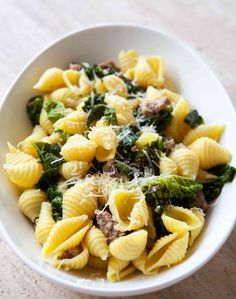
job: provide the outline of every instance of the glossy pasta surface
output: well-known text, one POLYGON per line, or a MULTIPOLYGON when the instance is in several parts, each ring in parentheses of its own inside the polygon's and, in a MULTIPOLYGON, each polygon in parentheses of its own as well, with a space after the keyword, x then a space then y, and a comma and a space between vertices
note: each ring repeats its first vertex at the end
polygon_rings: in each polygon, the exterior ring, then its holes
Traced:
POLYGON ((158 55, 146 56, 133 49, 123 49, 118 55, 119 67, 113 61, 106 61, 97 65, 84 62, 70 63, 67 69, 52 67, 44 71, 33 87, 39 94, 29 100, 26 108, 28 116, 32 124, 32 132, 15 146, 8 143, 9 151, 6 155, 3 168, 10 181, 21 191, 18 202, 20 212, 31 222, 37 240, 42 249, 42 258, 54 267, 66 271, 74 270, 79 275, 82 268, 89 267, 95 272, 91 275, 105 278, 112 283, 125 279, 139 271, 144 275, 155 275, 186 259, 189 247, 194 247, 196 239, 207 238, 207 234, 203 234, 208 205, 219 196, 224 185, 232 181, 236 171, 234 167, 229 165, 232 154, 219 141, 225 129, 224 124, 208 123, 191 104, 191 99, 187 99, 166 76, 165 65, 169 63, 158 55))

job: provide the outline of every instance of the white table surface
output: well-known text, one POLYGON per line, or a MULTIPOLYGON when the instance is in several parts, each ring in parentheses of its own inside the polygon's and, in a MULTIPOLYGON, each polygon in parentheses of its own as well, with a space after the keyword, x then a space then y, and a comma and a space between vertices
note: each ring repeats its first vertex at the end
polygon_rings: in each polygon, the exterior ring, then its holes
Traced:
MULTIPOLYGON (((69 1, 63 0, 59 1, 15 0, 0 0, 0 99, 21 68, 39 51, 55 39, 68 32, 86 26, 102 23, 127 23, 148 25, 176 36, 195 48, 199 54, 210 66, 216 73, 224 85, 235 107, 236 105, 236 22, 236 0, 167 0, 85 0, 69 1)), ((236 265, 235 261, 236 245, 236 233, 234 232, 217 255, 205 266, 195 274, 178 284, 156 293, 143 296, 138 296, 135 298, 217 298, 221 299, 230 298, 236 298, 236 265)), ((28 298, 80 298, 97 298, 79 294, 54 284, 34 272, 20 261, 0 236, 0 298, 15 298, 19 299, 28 298)))

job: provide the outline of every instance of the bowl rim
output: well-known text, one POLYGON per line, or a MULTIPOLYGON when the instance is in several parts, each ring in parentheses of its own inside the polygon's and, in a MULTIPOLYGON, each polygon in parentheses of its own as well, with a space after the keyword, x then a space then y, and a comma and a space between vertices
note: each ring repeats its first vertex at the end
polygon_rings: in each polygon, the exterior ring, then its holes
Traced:
MULTIPOLYGON (((74 290, 82 294, 87 294, 101 296, 111 296, 115 297, 124 295, 129 296, 144 294, 149 293, 163 289, 175 284, 185 279, 204 266, 220 249, 226 241, 234 228, 236 221, 236 215, 234 221, 228 227, 224 234, 218 242, 215 247, 211 247, 208 252, 198 264, 187 267, 182 272, 180 276, 171 278, 160 285, 155 285, 155 282, 151 285, 146 286, 142 284, 134 288, 118 289, 120 288, 110 290, 106 289, 102 290, 98 289, 94 286, 80 285, 79 286, 72 282, 47 271, 40 267, 29 259, 29 258, 20 251, 12 240, 0 219, 0 230, 5 240, 9 244, 13 251, 23 262, 37 273, 47 278, 51 281, 58 284, 74 290)), ((218 84, 225 96, 225 100, 236 117, 236 113, 232 103, 223 85, 216 75, 198 54, 194 49, 189 46, 184 42, 171 34, 167 33, 162 30, 157 29, 151 26, 131 24, 127 23, 101 23, 88 26, 84 26, 79 29, 73 30, 66 33, 51 42, 30 59, 28 63, 18 72, 18 74, 4 94, 0 106, 0 113, 11 91, 18 80, 35 60, 50 48, 61 42, 67 38, 79 33, 101 28, 114 27, 127 28, 129 27, 137 29, 151 31, 167 37, 173 41, 186 51, 190 53, 199 64, 206 68, 213 78, 218 84)))

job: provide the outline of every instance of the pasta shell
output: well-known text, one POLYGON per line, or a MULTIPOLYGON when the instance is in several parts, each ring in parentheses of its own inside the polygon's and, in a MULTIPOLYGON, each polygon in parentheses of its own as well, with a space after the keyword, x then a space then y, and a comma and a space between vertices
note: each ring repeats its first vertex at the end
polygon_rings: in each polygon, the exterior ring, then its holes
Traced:
POLYGON ((79 72, 75 70, 69 69, 70 70, 65 70, 63 73, 63 79, 66 85, 66 86, 71 87, 73 87, 73 85, 78 85, 80 76, 80 73, 79 72))
POLYGON ((105 93, 106 91, 106 89, 104 84, 102 80, 98 78, 96 78, 95 81, 95 86, 94 86, 96 93, 105 93))
POLYGON ((108 258, 109 252, 108 246, 106 241, 106 237, 105 236, 101 230, 95 227, 92 227, 87 233, 85 239, 85 244, 91 254, 95 256, 99 257, 103 260, 105 260, 108 258))
POLYGON ((157 133, 153 132, 143 132, 137 140, 135 144, 138 148, 139 149, 145 148, 144 147, 144 146, 149 145, 153 142, 159 139, 160 137, 157 133))
POLYGON ((135 124, 136 122, 134 117, 133 112, 134 107, 133 106, 132 101, 126 99, 117 95, 106 94, 105 99, 106 104, 107 102, 108 107, 115 109, 118 123, 118 125, 122 125, 135 124))
POLYGON ((44 244, 46 241, 53 226, 54 226, 55 222, 52 216, 52 209, 51 204, 47 202, 43 202, 41 205, 41 208, 38 221, 37 222, 35 229, 35 234, 37 239, 40 244, 44 244))
POLYGON ((43 248, 43 254, 45 257, 52 253, 53 252, 65 241, 69 239, 74 234, 79 231, 88 218, 86 215, 82 215, 84 216, 75 217, 58 221, 53 227, 51 231, 43 248))
POLYGON ((112 214, 115 219, 118 223, 115 228, 122 231, 127 231, 141 228, 145 225, 148 225, 149 214, 145 198, 140 188, 135 189, 131 190, 118 189, 113 191, 109 199, 109 207, 112 214))
POLYGON ((82 134, 84 131, 86 127, 85 125, 87 117, 87 115, 85 112, 79 111, 73 111, 66 116, 58 120, 54 123, 54 128, 57 129, 58 129, 70 134, 78 134, 76 133, 82 134))
POLYGON ((123 278, 134 272, 135 272, 136 268, 132 265, 132 263, 126 261, 120 260, 114 257, 110 257, 108 261, 108 266, 107 277, 108 281, 113 282, 119 281, 123 278))
POLYGON ((61 69, 57 68, 50 68, 44 72, 37 83, 34 85, 34 89, 36 89, 42 91, 46 91, 48 92, 64 86, 65 86, 64 80, 63 77, 63 72, 61 69))
POLYGON ((189 246, 192 246, 195 240, 198 236, 202 230, 204 226, 205 221, 204 214, 201 209, 199 209, 195 207, 191 209, 192 213, 194 213, 198 218, 200 222, 200 227, 192 230, 190 231, 189 242, 189 246))
POLYGON ((171 121, 166 130, 167 135, 173 137, 177 143, 180 143, 184 137, 190 129, 190 128, 184 121, 185 118, 189 112, 189 107, 188 103, 185 99, 181 98, 180 98, 176 104, 174 108, 172 113, 172 117, 171 121))
POLYGON ((32 134, 27 137, 26 139, 19 143, 17 147, 22 151, 28 154, 34 156, 32 157, 37 157, 38 155, 37 151, 34 146, 33 143, 34 142, 40 141, 45 137, 47 136, 45 131, 38 125, 36 125, 33 130, 32 134))
POLYGON ((136 64, 138 59, 138 55, 136 51, 132 49, 131 49, 127 51, 121 51, 118 56, 121 69, 123 73, 127 71, 132 68, 134 68, 136 64))
POLYGON ((164 225, 168 231, 174 233, 174 232, 178 232, 184 230, 191 230, 198 229, 201 225, 199 219, 191 210, 180 207, 169 205, 168 207, 162 215, 161 218, 163 222, 164 225))
POLYGON ((127 88, 125 82, 119 77, 115 75, 108 75, 103 78, 103 83, 105 87, 108 92, 114 94, 127 98, 128 94, 127 88))
POLYGON ((201 137, 194 142, 188 147, 195 152, 199 159, 200 165, 201 168, 205 169, 209 169, 217 165, 229 163, 231 159, 231 153, 225 148, 214 140, 210 138, 206 137, 201 137))
POLYGON ((154 86, 158 87, 160 88, 164 86, 165 79, 164 76, 164 68, 163 59, 159 56, 150 56, 146 57, 147 61, 149 64, 154 73, 155 73, 156 77, 154 86))
POLYGON ((27 188, 31 188, 38 183, 39 180, 43 173, 42 165, 33 157, 32 156, 22 152, 17 152, 13 153, 7 153, 6 156, 6 162, 3 167, 6 171, 9 178, 13 183, 21 187, 27 188))
POLYGON ((184 256, 185 257, 188 245, 189 233, 186 231, 178 233, 174 233, 163 237, 157 240, 153 248, 149 253, 147 257, 146 268, 147 271, 153 271, 158 269, 163 266, 169 266, 177 263, 183 260, 184 256))
POLYGON ((90 167, 90 165, 88 162, 80 161, 69 161, 71 162, 66 162, 62 164, 59 170, 59 173, 67 180, 68 180, 74 177, 79 177, 81 178, 85 176, 90 167))
POLYGON ((218 177, 202 169, 199 169, 197 177, 197 181, 203 183, 215 181, 218 177))
POLYGON ((139 85, 143 87, 146 87, 150 85, 156 86, 156 75, 154 71, 150 65, 145 57, 140 56, 138 59, 136 66, 135 64, 134 79, 137 83, 139 85))
POLYGON ((47 201, 47 198, 45 193, 39 189, 30 189, 25 191, 24 191, 19 198, 18 203, 20 210, 20 211, 34 223, 36 218, 39 216, 41 206, 42 202, 47 201))
POLYGON ((60 252, 56 253, 53 259, 53 266, 56 267, 61 268, 61 267, 66 271, 68 271, 72 269, 76 270, 84 268, 87 264, 89 259, 89 254, 88 250, 84 244, 82 243, 79 247, 79 253, 75 256, 71 258, 63 258, 63 252, 60 252))
POLYGON ((223 132, 225 127, 224 125, 212 124, 208 124, 204 125, 201 125, 195 128, 190 130, 185 137, 184 136, 183 142, 185 145, 189 145, 198 139, 202 137, 208 137, 213 139, 217 141, 219 141, 220 138, 223 132))
POLYGON ((44 108, 43 108, 40 114, 39 122, 41 127, 42 127, 47 134, 52 134, 53 130, 53 123, 48 119, 48 115, 44 108))
POLYGON ((110 253, 116 258, 125 261, 131 261, 133 260, 142 254, 146 246, 147 242, 147 231, 143 230, 140 230, 133 232, 128 235, 120 237, 111 243, 109 246, 110 253))
POLYGON ((178 168, 176 162, 170 158, 165 156, 162 156, 160 160, 160 174, 177 174, 178 170, 178 168))
POLYGON ((78 134, 75 134, 69 138, 63 147, 62 146, 61 153, 62 155, 66 161, 72 161, 77 160, 87 162, 91 162, 95 156, 96 152, 96 143, 93 142, 89 140, 83 136, 78 134))
POLYGON ((158 273, 158 268, 151 271, 149 271, 146 269, 147 255, 146 249, 141 255, 132 261, 133 265, 140 271, 145 275, 154 275, 158 273))
POLYGON ((185 176, 194 179, 196 178, 198 173, 199 167, 199 161, 198 157, 195 152, 189 149, 185 148, 177 148, 171 153, 170 157, 176 164, 177 165, 178 173, 180 176, 185 176))
POLYGON ((87 215, 89 219, 93 219, 95 210, 97 209, 97 200, 95 196, 93 194, 93 190, 89 184, 85 182, 80 184, 80 182, 75 185, 66 191, 63 196, 63 219, 81 215, 87 215))
POLYGON ((66 87, 62 87, 64 88, 60 88, 52 92, 49 96, 51 101, 54 102, 59 102, 63 103, 65 107, 77 108, 76 107, 80 101, 79 96, 80 98, 80 93, 76 90, 66 87))

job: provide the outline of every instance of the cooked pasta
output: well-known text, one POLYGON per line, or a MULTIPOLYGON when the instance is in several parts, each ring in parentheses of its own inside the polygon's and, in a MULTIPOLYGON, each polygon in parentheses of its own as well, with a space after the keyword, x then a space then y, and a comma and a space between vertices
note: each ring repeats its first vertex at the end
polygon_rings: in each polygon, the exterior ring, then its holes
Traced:
POLYGON ((95 142, 89 140, 83 136, 78 134, 75 134, 68 139, 66 143, 62 148, 61 151, 62 155, 66 161, 73 161, 75 160, 87 162, 91 162, 95 156, 96 152, 96 147, 97 147, 95 142))
POLYGON ((11 181, 18 186, 25 188, 31 188, 35 186, 38 182, 43 173, 42 167, 40 163, 38 163, 37 159, 28 154, 21 152, 18 151, 14 153, 7 153, 6 156, 6 162, 3 167, 7 173, 8 176, 11 181))
POLYGON ((209 124, 191 105, 166 74, 162 56, 146 56, 132 49, 123 49, 118 56, 119 66, 108 60, 99 64, 82 63, 70 63, 68 68, 62 69, 55 67, 46 69, 33 87, 40 93, 28 100, 25 110, 33 127, 29 136, 25 135, 24 140, 17 140, 16 147, 8 142, 8 150, 3 167, 10 181, 18 187, 19 195, 19 209, 32 223, 35 229, 35 236, 42 249, 43 259, 58 269, 69 270, 79 270, 88 266, 95 276, 106 273, 108 282, 118 282, 137 270, 144 275, 156 275, 183 260, 189 247, 194 246, 196 240, 204 229, 208 205, 219 196, 225 184, 233 181, 236 172, 236 168, 228 164, 231 159, 231 152, 218 142, 225 128, 224 124, 209 124))
POLYGON ((186 176, 195 179, 197 176, 199 168, 199 161, 198 157, 195 153, 195 152, 189 149, 185 148, 177 148, 171 153, 170 158, 176 163, 177 167, 177 173, 182 176, 186 176))
POLYGON ((107 279, 111 282, 113 282, 120 281, 123 277, 127 276, 135 271, 136 269, 130 262, 126 261, 120 260, 114 257, 110 257, 108 261, 107 279))
POLYGON ((222 164, 226 164, 230 162, 231 158, 231 154, 228 150, 218 143, 212 139, 208 137, 201 137, 189 146, 190 149, 195 152, 199 160, 200 167, 204 169, 209 169, 215 166, 222 164))
POLYGON ((147 240, 147 231, 143 230, 138 230, 136 231, 129 234, 130 235, 123 236, 117 239, 110 244, 109 247, 110 252, 115 258, 126 261, 131 261, 141 255, 144 250, 146 246, 147 240))
POLYGON ((109 207, 111 212, 113 216, 117 222, 116 228, 122 231, 128 231, 138 229, 146 225, 147 227, 149 218, 149 214, 146 202, 143 194, 140 188, 132 190, 121 190, 123 189, 113 191, 109 199, 109 207))
POLYGON ((23 192, 20 196, 18 202, 19 207, 20 211, 34 223, 35 221, 39 216, 41 205, 43 202, 47 200, 46 194, 42 191, 39 189, 28 189, 23 192))
POLYGON ((35 234, 37 239, 39 243, 43 245, 46 241, 53 226, 54 226, 55 222, 52 215, 52 208, 50 203, 48 202, 42 202, 40 212, 39 217, 36 224, 35 230, 35 234))
POLYGON ((87 233, 85 237, 85 244, 91 254, 97 257, 99 257, 103 260, 105 260, 108 258, 109 252, 108 246, 106 240, 106 238, 102 231, 95 227, 92 227, 87 233))
POLYGON ((94 193, 93 195, 93 186, 86 182, 78 182, 78 183, 66 191, 63 196, 63 203, 62 207, 63 213, 63 219, 82 215, 87 215, 91 220, 94 216, 95 211, 97 208, 97 199, 95 195, 94 193))

